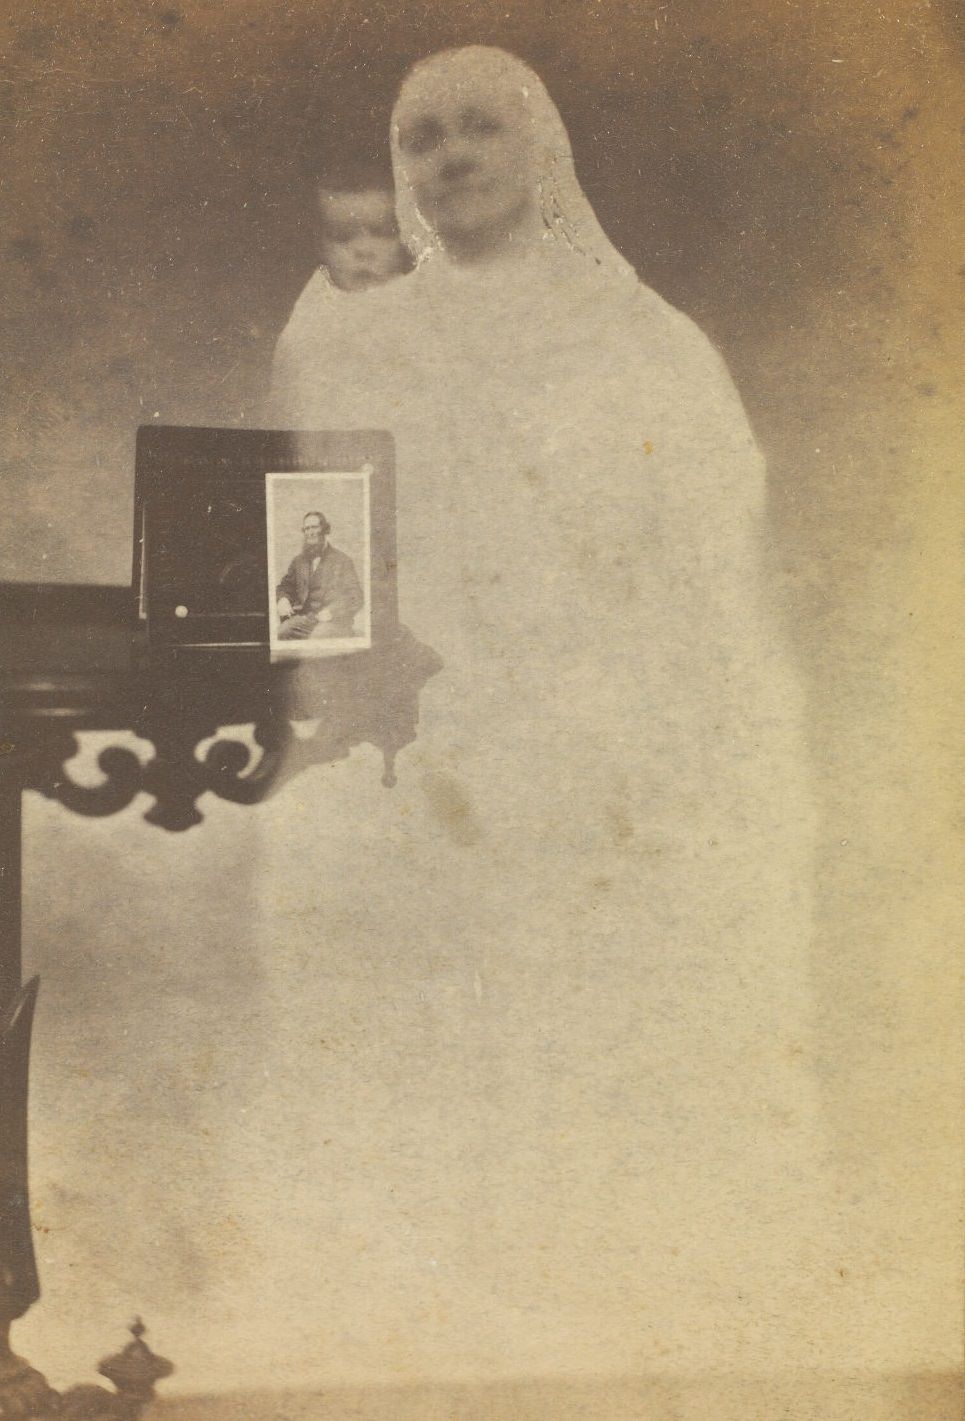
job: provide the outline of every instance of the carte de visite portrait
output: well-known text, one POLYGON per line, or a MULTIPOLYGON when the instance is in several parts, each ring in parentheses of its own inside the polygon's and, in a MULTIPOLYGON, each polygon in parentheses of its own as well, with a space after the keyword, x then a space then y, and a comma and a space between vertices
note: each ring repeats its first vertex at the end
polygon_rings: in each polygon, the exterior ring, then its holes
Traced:
POLYGON ((774 0, 499 5, 493 0, 30 1, 3 20, 0 126, 4 147, 0 616, 0 1418, 55 1421, 960 1421, 964 1399, 960 804, 951 765, 961 726, 960 603, 961 221, 948 196, 960 165, 961 23, 953 0, 774 0))
POLYGON ((336 655, 372 647, 370 471, 352 473, 330 472, 268 473, 266 477, 266 515, 269 581, 270 644, 273 655, 294 657, 336 655))

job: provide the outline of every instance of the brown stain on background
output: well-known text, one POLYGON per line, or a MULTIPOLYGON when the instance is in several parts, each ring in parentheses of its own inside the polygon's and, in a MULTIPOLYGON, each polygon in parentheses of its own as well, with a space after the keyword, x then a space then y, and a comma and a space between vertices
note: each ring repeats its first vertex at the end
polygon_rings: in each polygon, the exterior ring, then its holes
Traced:
POLYGON ((422 788, 430 808, 453 842, 466 848, 475 845, 482 836, 482 830, 475 815, 470 799, 455 777, 441 772, 427 772, 422 779, 422 788))

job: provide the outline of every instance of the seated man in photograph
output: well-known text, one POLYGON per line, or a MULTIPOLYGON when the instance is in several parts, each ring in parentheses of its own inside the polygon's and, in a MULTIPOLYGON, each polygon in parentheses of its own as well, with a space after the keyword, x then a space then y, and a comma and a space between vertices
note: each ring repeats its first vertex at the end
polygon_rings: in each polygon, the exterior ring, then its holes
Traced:
POLYGON ((296 555, 276 589, 276 604, 281 626, 278 634, 280 639, 342 638, 355 636, 354 619, 363 606, 363 593, 352 558, 329 544, 330 523, 320 511, 310 511, 304 516, 302 528, 304 544, 302 551, 296 555))

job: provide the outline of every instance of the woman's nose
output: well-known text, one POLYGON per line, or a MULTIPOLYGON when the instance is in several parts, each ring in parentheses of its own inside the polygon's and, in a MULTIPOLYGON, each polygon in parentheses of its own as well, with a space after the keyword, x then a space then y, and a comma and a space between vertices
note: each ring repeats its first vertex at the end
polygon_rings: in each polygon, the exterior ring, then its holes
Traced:
POLYGON ((469 154, 463 149, 451 149, 447 148, 439 168, 439 176, 446 180, 456 180, 465 176, 473 170, 475 163, 469 154))

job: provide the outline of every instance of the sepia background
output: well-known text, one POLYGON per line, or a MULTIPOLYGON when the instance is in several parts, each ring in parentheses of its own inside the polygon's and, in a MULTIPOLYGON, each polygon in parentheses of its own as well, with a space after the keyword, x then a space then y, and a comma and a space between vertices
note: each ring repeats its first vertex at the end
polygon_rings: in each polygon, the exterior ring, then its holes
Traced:
MULTIPOLYGON (((222 1148, 222 1125, 258 1089, 255 1015, 274 967, 258 932, 250 865, 264 834, 283 834, 284 814, 324 811, 326 767, 311 772, 263 813, 215 805, 188 838, 163 837, 132 810, 115 820, 86 823, 32 799, 27 811, 26 958, 44 977, 34 1061, 33 1172, 44 1299, 19 1329, 18 1344, 57 1381, 72 1380, 110 1345, 133 1307, 168 1321, 153 1341, 178 1361, 182 1390, 579 1376, 849 1375, 860 1388, 841 1416, 951 1418, 960 1363, 962 1054, 955 804, 948 757, 956 734, 954 667, 958 633, 963 255, 960 189, 963 26, 955 1, 881 0, 661 4, 638 0, 370 4, 95 0, 82 8, 44 0, 4 13, 0 99, 5 163, 0 238, 4 283, 0 577, 124 583, 129 579, 134 435, 138 423, 257 424, 274 340, 313 264, 308 180, 345 155, 382 145, 394 86, 411 61, 448 43, 496 42, 528 59, 547 83, 572 136, 582 183, 606 231, 650 285, 694 317, 724 350, 769 461, 773 527, 786 619, 808 681, 814 773, 824 816, 812 977, 818 1074, 847 1251, 822 1260, 822 1326, 808 1313, 774 1350, 654 1299, 655 1323, 615 1314, 607 1336, 538 1336, 495 1356, 478 1349, 473 1270, 454 1261, 441 1315, 422 1315, 410 1285, 365 1252, 379 1228, 374 1198, 345 1172, 319 1182, 353 1247, 331 1248, 299 1330, 270 1373, 239 1354, 238 1338, 266 1330, 267 1294, 249 1282, 223 1301, 224 1329, 196 1327, 206 1280, 186 1221, 237 1186, 238 1161, 222 1148), (251 1030, 234 1076, 212 1078, 205 1061, 224 1058, 239 1024, 204 1009, 213 988, 251 1006, 251 1030), (172 1166, 170 1139, 187 1118, 193 1135, 172 1166)), ((366 1022, 382 1012, 386 985, 351 953, 337 994, 344 1044, 330 1081, 345 1126, 370 1143, 370 1170, 394 1178, 353 1072, 365 1073, 366 1022)), ((244 1245, 223 1208, 226 1270, 244 1245)), ((533 1414, 564 1414, 564 1393, 535 1403, 533 1414)), ((591 1415, 637 1415, 614 1395, 591 1415)))

